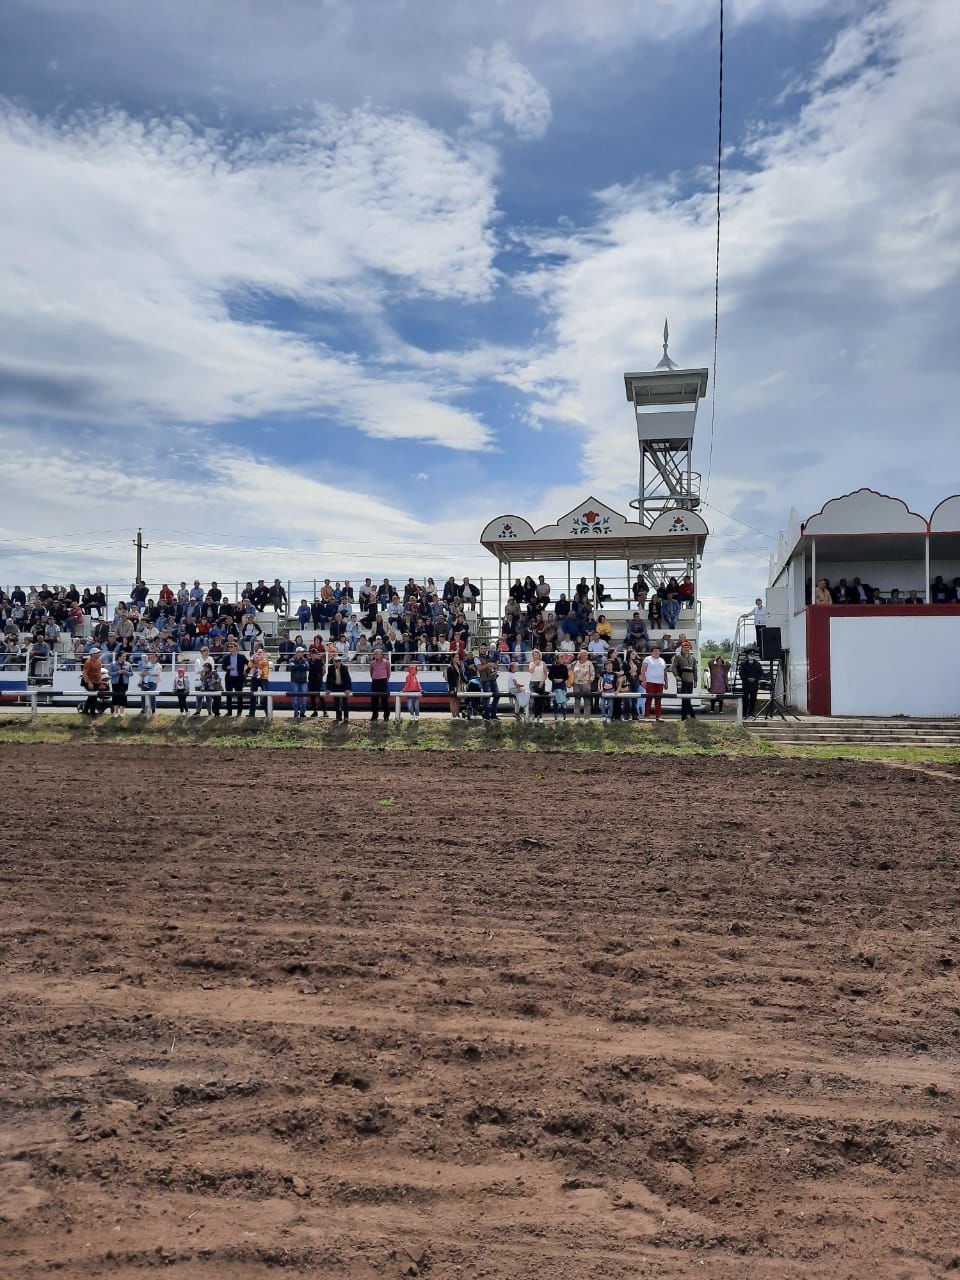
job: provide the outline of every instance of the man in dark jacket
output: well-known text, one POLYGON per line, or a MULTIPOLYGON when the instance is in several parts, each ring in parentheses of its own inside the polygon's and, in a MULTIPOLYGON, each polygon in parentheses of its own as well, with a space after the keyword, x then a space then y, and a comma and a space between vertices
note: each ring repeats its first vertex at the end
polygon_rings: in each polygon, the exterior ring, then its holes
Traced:
POLYGON ((224 683, 226 694, 226 717, 232 716, 236 701, 236 715, 241 717, 243 709, 243 694, 247 665, 247 658, 240 650, 237 640, 232 636, 228 642, 227 652, 223 656, 220 664, 224 672, 224 683))
POLYGON ((749 652, 739 664, 739 673, 741 684, 744 717, 749 717, 756 713, 760 681, 763 675, 763 669, 754 652, 749 652))
POLYGON ((338 696, 334 698, 336 722, 349 722, 349 698, 352 691, 352 680, 349 670, 339 656, 334 656, 331 660, 326 679, 326 685, 328 693, 347 696, 338 696))

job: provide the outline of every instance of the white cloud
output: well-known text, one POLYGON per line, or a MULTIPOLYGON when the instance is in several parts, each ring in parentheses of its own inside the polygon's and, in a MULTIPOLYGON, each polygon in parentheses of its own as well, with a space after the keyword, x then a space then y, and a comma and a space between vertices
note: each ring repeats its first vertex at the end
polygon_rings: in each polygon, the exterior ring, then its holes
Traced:
POLYGON ((514 57, 505 43, 497 42, 487 50, 476 48, 470 52, 466 74, 453 82, 454 89, 472 108, 472 123, 479 128, 489 128, 495 118, 499 117, 523 139, 532 141, 546 134, 552 115, 550 95, 526 67, 514 57))
POLYGON ((5 230, 5 250, 0 267, 0 362, 8 407, 127 421, 213 422, 280 412, 323 413, 375 435, 427 440, 461 449, 481 448, 490 437, 480 420, 448 404, 425 371, 383 373, 305 337, 242 316, 264 294, 361 318, 375 313, 390 290, 442 299, 481 300, 492 290, 494 193, 483 166, 436 131, 411 118, 322 111, 308 124, 273 136, 235 140, 176 121, 141 123, 116 110, 46 122, 8 105, 0 118, 0 214, 5 230))
MULTIPOLYGON (((960 281, 960 95, 956 74, 960 10, 945 0, 891 0, 881 12, 873 11, 834 44, 799 115, 759 131, 746 147, 747 165, 727 168, 723 204, 719 387, 711 500, 751 523, 758 475, 767 508, 763 528, 784 523, 789 504, 814 510, 829 495, 863 482, 916 496, 914 505, 928 510, 944 491, 943 462, 954 450, 952 345, 960 281), (814 458, 799 468, 776 457, 799 447, 814 458)), ((714 196, 706 176, 700 190, 685 198, 665 184, 618 188, 602 194, 596 223, 574 234, 547 233, 533 242, 545 264, 522 283, 550 319, 550 341, 513 379, 531 395, 543 420, 565 420, 580 433, 588 478, 610 494, 628 494, 635 471, 636 446, 620 373, 655 363, 664 314, 671 318, 671 355, 686 364, 709 365, 712 353, 714 196)), ((709 404, 698 421, 698 457, 705 467, 709 432, 709 404)))

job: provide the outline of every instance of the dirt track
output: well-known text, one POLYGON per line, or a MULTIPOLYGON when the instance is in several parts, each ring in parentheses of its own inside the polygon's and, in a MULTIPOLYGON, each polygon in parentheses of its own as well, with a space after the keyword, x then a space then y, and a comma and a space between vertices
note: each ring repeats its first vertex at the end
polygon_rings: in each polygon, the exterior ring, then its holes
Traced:
POLYGON ((45 1275, 135 1277, 158 1265, 167 1277, 258 1278, 281 1268, 312 1277, 720 1278, 934 1277, 960 1266, 960 993, 958 799, 950 783, 899 768, 811 761, 276 751, 4 747, 0 1039, 0 1273, 9 1280, 45 1275))

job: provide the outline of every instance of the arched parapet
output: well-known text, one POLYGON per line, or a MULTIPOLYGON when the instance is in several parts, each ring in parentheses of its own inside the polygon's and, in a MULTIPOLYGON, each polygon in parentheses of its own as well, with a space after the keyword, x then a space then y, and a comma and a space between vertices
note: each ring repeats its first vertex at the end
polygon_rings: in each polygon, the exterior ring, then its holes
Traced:
POLYGON ((926 534, 928 527, 926 519, 908 508, 904 501, 868 488, 862 488, 845 495, 828 500, 818 512, 804 523, 802 531, 805 536, 835 536, 873 534, 926 534))

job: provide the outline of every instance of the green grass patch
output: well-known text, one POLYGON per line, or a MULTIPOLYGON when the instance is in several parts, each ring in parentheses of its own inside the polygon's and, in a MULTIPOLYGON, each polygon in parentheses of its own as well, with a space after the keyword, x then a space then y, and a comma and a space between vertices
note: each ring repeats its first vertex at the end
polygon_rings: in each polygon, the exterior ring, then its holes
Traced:
POLYGON ((597 719, 530 725, 507 719, 495 722, 451 720, 443 717, 385 723, 357 717, 346 726, 330 720, 297 721, 287 718, 196 719, 161 715, 148 722, 136 716, 106 717, 92 722, 76 713, 43 713, 35 722, 22 715, 0 714, 0 743, 96 743, 105 746, 203 747, 292 750, 333 750, 442 752, 494 750, 549 754, 655 755, 776 757, 781 756, 929 763, 960 763, 960 748, 850 746, 794 747, 771 742, 734 723, 698 720, 691 724, 669 719, 658 727, 653 723, 602 723, 597 719))

